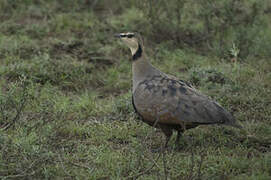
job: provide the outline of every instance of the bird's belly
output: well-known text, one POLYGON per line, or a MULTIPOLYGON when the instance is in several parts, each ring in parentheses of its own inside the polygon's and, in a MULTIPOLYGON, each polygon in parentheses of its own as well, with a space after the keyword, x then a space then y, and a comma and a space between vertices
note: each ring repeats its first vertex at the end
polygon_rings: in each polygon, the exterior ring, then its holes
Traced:
POLYGON ((183 123, 175 116, 177 115, 171 114, 173 113, 169 111, 167 107, 162 104, 152 103, 143 104, 139 103, 137 106, 137 110, 142 117, 144 117, 144 120, 150 122, 155 123, 156 121, 160 123, 167 124, 179 124, 183 123))

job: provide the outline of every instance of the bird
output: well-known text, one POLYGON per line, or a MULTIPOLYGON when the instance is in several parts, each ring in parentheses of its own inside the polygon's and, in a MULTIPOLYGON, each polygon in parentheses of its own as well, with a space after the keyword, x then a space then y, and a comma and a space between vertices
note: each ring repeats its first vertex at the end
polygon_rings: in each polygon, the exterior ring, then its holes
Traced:
POLYGON ((236 121, 234 117, 217 102, 200 92, 188 82, 167 74, 161 71, 152 65, 145 54, 142 38, 139 33, 133 32, 127 32, 123 33, 114 34, 118 38, 130 49, 132 56, 131 60, 132 62, 132 103, 135 111, 140 117, 146 123, 162 130, 166 138, 164 146, 166 148, 171 137, 174 131, 177 131, 176 145, 178 145, 180 138, 186 129, 187 130, 202 125, 210 125, 215 124, 226 125, 242 129, 242 126, 236 121))

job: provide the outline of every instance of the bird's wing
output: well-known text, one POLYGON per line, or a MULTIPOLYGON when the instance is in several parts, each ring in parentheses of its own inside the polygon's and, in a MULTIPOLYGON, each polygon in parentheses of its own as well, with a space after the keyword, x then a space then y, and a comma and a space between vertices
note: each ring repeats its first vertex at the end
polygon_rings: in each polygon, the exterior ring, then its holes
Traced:
POLYGON ((183 81, 178 81, 175 79, 160 75, 151 77, 139 83, 133 95, 134 106, 136 110, 145 120, 150 121, 155 121, 158 117, 160 123, 171 124, 178 124, 182 122, 186 123, 209 124, 230 124, 231 121, 235 121, 233 117, 224 109, 217 103, 199 92, 191 86, 183 81))

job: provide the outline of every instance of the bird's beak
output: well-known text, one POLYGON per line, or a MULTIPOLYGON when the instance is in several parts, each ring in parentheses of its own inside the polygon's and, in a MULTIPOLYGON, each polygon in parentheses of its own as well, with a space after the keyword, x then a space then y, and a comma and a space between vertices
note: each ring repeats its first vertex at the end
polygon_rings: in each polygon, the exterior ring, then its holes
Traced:
POLYGON ((121 37, 120 34, 115 34, 114 37, 119 38, 121 37))

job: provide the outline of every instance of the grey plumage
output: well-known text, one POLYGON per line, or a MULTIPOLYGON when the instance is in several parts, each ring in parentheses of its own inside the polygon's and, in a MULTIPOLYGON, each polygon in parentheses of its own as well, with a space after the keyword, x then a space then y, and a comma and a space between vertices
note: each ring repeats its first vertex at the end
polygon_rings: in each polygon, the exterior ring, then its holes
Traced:
POLYGON ((181 133, 185 130, 196 127, 199 125, 216 124, 221 124, 241 128, 232 115, 223 108, 216 102, 212 100, 198 91, 187 82, 179 80, 160 71, 151 65, 146 59, 141 39, 138 34, 132 33, 121 33, 119 36, 130 49, 133 56, 133 62, 132 66, 133 74, 133 105, 137 113, 142 117, 143 121, 153 126, 154 124, 157 128, 161 128, 166 136, 166 146, 172 134, 172 130, 176 130, 178 134, 176 142, 178 143, 181 133))

